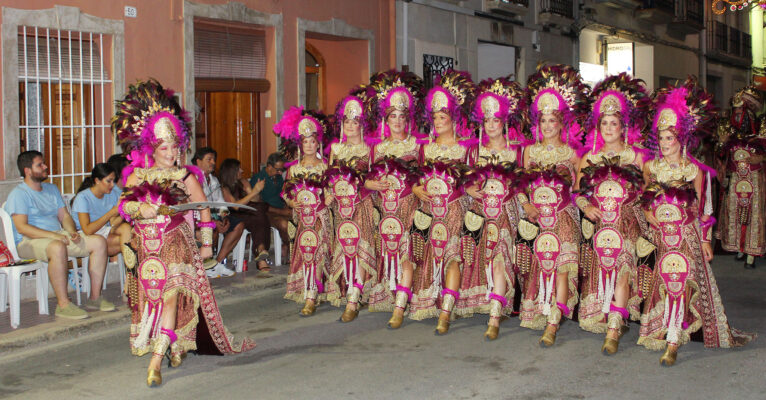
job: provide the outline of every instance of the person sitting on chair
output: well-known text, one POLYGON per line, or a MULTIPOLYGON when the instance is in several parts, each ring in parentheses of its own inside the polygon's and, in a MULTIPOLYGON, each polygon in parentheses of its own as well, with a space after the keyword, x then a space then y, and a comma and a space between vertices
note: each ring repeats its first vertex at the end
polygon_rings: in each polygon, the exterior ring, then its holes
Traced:
MULTIPOLYGON (((230 214, 229 210, 225 206, 217 209, 211 209, 216 226, 215 231, 218 234, 223 234, 224 238, 216 258, 216 265, 206 271, 208 277, 213 278, 223 276, 230 276, 235 273, 224 266, 224 261, 227 256, 234 248, 240 239, 244 230, 245 226, 244 222, 236 216, 230 214)), ((213 173, 215 171, 217 152, 213 149, 209 147, 202 147, 197 150, 192 160, 193 164, 197 166, 204 174, 203 190, 208 201, 225 202, 221 189, 220 183, 213 173)), ((218 235, 214 235, 215 241, 218 235)))
POLYGON ((268 218, 266 212, 268 206, 260 200, 260 194, 264 187, 265 182, 261 180, 251 187, 247 180, 243 179, 240 161, 230 158, 223 161, 219 171, 219 178, 221 183, 223 196, 226 201, 250 206, 256 209, 256 212, 246 211, 233 211, 231 214, 244 221, 246 229, 250 232, 253 246, 257 254, 256 261, 258 270, 268 272, 270 268, 267 262, 270 243, 270 231, 268 218))
POLYGON ((262 201, 268 204, 268 209, 267 214, 270 226, 276 228, 279 232, 283 244, 281 249, 283 258, 286 258, 287 249, 289 248, 289 241, 287 233, 288 220, 292 218, 292 211, 286 204, 281 195, 284 183, 285 161, 283 157, 280 153, 273 153, 268 156, 266 166, 250 178, 250 184, 253 188, 257 182, 263 180, 264 182, 264 187, 261 193, 261 197, 262 201))
POLYGON ((20 173, 23 177, 23 182, 13 189, 8 197, 5 209, 12 217, 14 228, 14 236, 19 256, 25 258, 34 258, 48 263, 48 275, 57 298, 56 317, 75 319, 83 319, 88 317, 88 313, 70 302, 67 292, 68 257, 90 257, 88 271, 91 285, 90 296, 85 305, 86 308, 104 311, 114 311, 115 305, 101 297, 101 288, 105 273, 107 257, 107 241, 101 236, 78 233, 73 219, 67 210, 59 189, 55 185, 43 182, 48 179, 48 170, 41 152, 30 150, 20 154, 17 159, 17 165, 20 173))
POLYGON ((121 245, 129 242, 132 235, 131 227, 123 221, 119 213, 118 204, 122 191, 119 187, 115 187, 116 173, 113 167, 106 163, 100 163, 95 165, 90 177, 83 181, 72 204, 72 211, 75 216, 75 223, 77 228, 87 235, 99 235, 105 238, 107 242, 107 254, 110 258, 121 252, 121 245))

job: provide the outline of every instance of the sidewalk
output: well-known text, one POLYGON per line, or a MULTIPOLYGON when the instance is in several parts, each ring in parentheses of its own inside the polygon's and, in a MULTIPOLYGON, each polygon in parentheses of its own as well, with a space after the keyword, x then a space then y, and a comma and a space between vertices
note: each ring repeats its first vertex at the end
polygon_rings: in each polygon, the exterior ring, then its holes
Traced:
MULTIPOLYGON (((50 315, 38 315, 37 301, 33 299, 21 303, 21 319, 19 328, 14 330, 10 326, 10 315, 9 310, 0 314, 0 353, 21 349, 33 345, 55 340, 69 339, 101 329, 118 325, 125 325, 127 330, 130 319, 130 313, 125 304, 118 283, 108 285, 102 296, 116 304, 117 310, 113 312, 89 312, 90 317, 82 320, 71 320, 54 317, 56 302, 55 297, 49 297, 49 305, 50 315)), ((253 270, 240 273, 228 278, 221 278, 211 279, 211 283, 215 296, 219 303, 231 297, 244 297, 251 294, 256 290, 260 290, 284 286, 286 281, 287 265, 272 267, 272 272, 267 274, 253 270)), ((70 291, 70 298, 74 298, 74 293, 70 291)))

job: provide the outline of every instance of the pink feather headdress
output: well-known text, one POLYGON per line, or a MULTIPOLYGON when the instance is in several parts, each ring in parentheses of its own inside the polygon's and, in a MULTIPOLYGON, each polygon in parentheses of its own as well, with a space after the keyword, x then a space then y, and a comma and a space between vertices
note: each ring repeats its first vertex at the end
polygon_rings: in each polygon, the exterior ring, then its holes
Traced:
POLYGON ((365 109, 369 118, 370 130, 367 141, 378 142, 390 136, 390 130, 385 120, 390 113, 396 110, 404 112, 408 119, 407 134, 417 134, 419 123, 418 116, 422 107, 423 89, 423 80, 412 72, 403 72, 395 70, 390 70, 372 75, 366 89, 365 109))
MULTIPOLYGON (((485 79, 479 85, 479 95, 474 102, 472 113, 473 122, 483 130, 483 123, 488 114, 501 120, 507 127, 506 137, 509 142, 517 144, 523 144, 528 141, 523 134, 525 124, 526 126, 527 105, 524 91, 518 83, 507 78, 485 79)), ((482 145, 486 144, 487 138, 483 136, 482 145)))
POLYGON ((324 149, 329 149, 328 143, 324 143, 326 139, 332 139, 325 135, 326 127, 326 117, 322 113, 304 110, 303 107, 293 106, 285 112, 280 120, 273 128, 273 132, 282 139, 280 146, 283 156, 287 159, 296 159, 300 152, 301 139, 304 137, 315 136, 320 146, 320 152, 324 149))
POLYGON ((528 78, 527 91, 527 97, 530 104, 530 111, 531 129, 534 139, 538 141, 542 140, 542 134, 539 130, 539 122, 542 115, 556 112, 560 114, 563 124, 561 135, 562 141, 577 149, 582 146, 583 119, 587 113, 589 88, 583 82, 578 71, 569 65, 543 65, 538 67, 537 71, 528 78))
POLYGON ((650 148, 659 154, 659 132, 670 129, 675 134, 681 145, 693 151, 699 144, 701 139, 712 134, 715 126, 715 117, 717 110, 713 102, 713 97, 697 84, 696 77, 689 77, 681 86, 664 88, 657 91, 655 103, 655 112, 652 125, 652 134, 649 141, 650 148))
POLYGON ((586 122, 586 129, 587 133, 585 151, 591 151, 596 154, 603 145, 604 141, 599 131, 599 123, 602 116, 619 114, 624 131, 626 143, 630 146, 640 144, 644 139, 642 134, 647 124, 647 117, 651 108, 651 101, 644 84, 643 80, 633 78, 626 73, 622 73, 607 77, 596 85, 591 93, 591 97, 594 101, 592 109, 586 122))
POLYGON ((338 103, 334 116, 334 126, 337 138, 338 136, 341 142, 346 142, 346 137, 343 128, 344 121, 348 119, 355 119, 360 125, 360 130, 363 138, 367 135, 369 128, 369 124, 365 116, 363 100, 356 96, 351 95, 347 96, 338 103))
POLYGON ((188 148, 190 133, 188 113, 180 106, 171 89, 165 89, 156 79, 149 79, 129 86, 128 91, 124 98, 116 102, 115 114, 111 120, 111 127, 119 143, 130 162, 123 172, 125 180, 135 168, 150 168, 153 164, 152 155, 156 147, 163 142, 176 142, 182 152, 188 148))
POLYGON ((468 72, 449 70, 444 75, 437 77, 434 81, 434 87, 428 92, 425 105, 426 119, 432 128, 433 126, 433 114, 437 112, 444 112, 451 117, 455 126, 455 134, 459 137, 466 138, 472 136, 472 131, 469 119, 470 109, 475 91, 475 86, 468 72))

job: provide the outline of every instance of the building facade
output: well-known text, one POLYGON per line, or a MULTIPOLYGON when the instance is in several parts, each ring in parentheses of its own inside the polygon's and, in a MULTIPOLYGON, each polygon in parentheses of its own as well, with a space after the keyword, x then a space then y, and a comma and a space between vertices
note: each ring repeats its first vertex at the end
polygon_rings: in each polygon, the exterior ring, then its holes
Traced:
POLYGON ((734 91, 751 81, 752 45, 748 12, 728 12, 722 15, 713 14, 709 2, 702 0, 447 0, 397 0, 396 19, 397 64, 409 66, 410 70, 428 77, 431 71, 451 67, 470 71, 476 79, 512 74, 523 84, 539 62, 567 63, 578 67, 587 82, 594 84, 608 74, 627 72, 645 81, 650 89, 683 80, 693 74, 714 94, 720 105, 724 104, 734 91))
POLYGON ((123 97, 128 84, 152 77, 176 91, 180 101, 193 114, 194 134, 191 147, 209 145, 219 152, 219 162, 228 157, 241 159, 245 172, 256 171, 269 153, 277 149, 277 140, 270 130, 287 107, 298 104, 330 112, 351 87, 366 81, 372 72, 395 67, 394 2, 387 0, 346 1, 260 0, 227 1, 223 0, 138 0, 128 3, 97 0, 4 0, 0 20, 2 47, 2 125, 0 129, 3 159, 0 165, 0 202, 20 180, 15 158, 21 151, 34 149, 44 152, 52 181, 66 193, 73 193, 96 162, 103 162, 118 149, 109 128, 114 100, 123 97))

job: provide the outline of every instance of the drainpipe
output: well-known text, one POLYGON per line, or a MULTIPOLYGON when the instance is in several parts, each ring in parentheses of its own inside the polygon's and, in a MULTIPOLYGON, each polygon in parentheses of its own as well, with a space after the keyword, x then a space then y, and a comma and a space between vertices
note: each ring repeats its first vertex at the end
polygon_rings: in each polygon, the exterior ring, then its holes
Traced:
POLYGON ((573 2, 574 7, 573 14, 575 23, 570 26, 574 30, 572 35, 573 39, 573 50, 572 67, 579 69, 580 55, 579 56, 580 49, 579 36, 581 32, 580 15, 580 7, 585 5, 583 0, 577 0, 573 2))
POLYGON ((704 28, 700 31, 699 36, 700 49, 699 56, 699 77, 698 81, 702 86, 703 88, 707 88, 707 56, 706 58, 707 50, 707 30, 708 29, 704 28))
POLYGON ((402 30, 403 36, 402 53, 403 51, 402 60, 402 65, 406 65, 409 66, 408 54, 408 7, 409 1, 404 0, 403 3, 403 9, 402 18, 403 26, 402 30))

